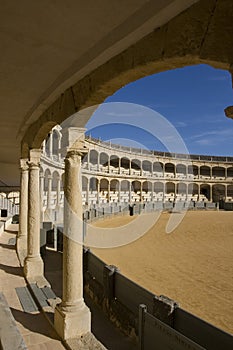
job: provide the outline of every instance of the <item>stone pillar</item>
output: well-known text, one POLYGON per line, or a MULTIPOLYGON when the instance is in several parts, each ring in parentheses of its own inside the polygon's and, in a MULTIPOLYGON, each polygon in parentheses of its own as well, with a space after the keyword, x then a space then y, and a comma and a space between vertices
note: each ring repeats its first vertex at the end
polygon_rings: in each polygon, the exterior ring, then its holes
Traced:
POLYGON ((40 218, 40 222, 43 223, 44 219, 43 205, 44 199, 44 176, 41 172, 40 177, 40 215, 41 213, 40 218))
POLYGON ((28 163, 28 159, 21 159, 20 162, 21 173, 20 184, 20 202, 19 223, 19 230, 17 240, 17 252, 18 256, 21 266, 25 265, 24 264, 24 261, 27 255, 27 238, 28 232, 27 228, 28 222, 28 163))
POLYGON ((52 177, 50 174, 48 177, 48 185, 47 200, 47 210, 48 208, 50 212, 51 207, 51 203, 52 187, 52 177))
POLYGON ((99 204, 100 200, 99 201, 100 193, 100 179, 97 179, 97 204, 99 204))
POLYGON ((61 184, 61 180, 59 176, 57 179, 57 189, 56 198, 57 196, 56 203, 56 209, 58 209, 59 211, 60 207, 60 199, 61 189, 60 191, 61 184))
POLYGON ((69 150, 65 160, 65 182, 64 191, 65 195, 64 216, 63 254, 63 288, 62 303, 55 308, 55 317, 54 322, 56 330, 62 339, 76 338, 90 331, 91 327, 91 315, 89 310, 85 304, 83 298, 83 275, 82 260, 83 248, 82 244, 83 238, 82 205, 81 169, 81 168, 81 150, 69 150))
POLYGON ((41 150, 34 149, 30 151, 29 170, 28 195, 28 229, 27 252, 27 256, 24 263, 24 270, 25 276, 30 283, 34 283, 46 280, 43 277, 44 266, 40 254, 40 204, 39 181, 39 170, 41 150))
POLYGON ((110 180, 108 183, 108 203, 110 203, 110 187, 111 189, 110 184, 110 180))
POLYGON ((89 203, 90 205, 89 200, 89 194, 90 180, 91 179, 87 178, 87 185, 86 198, 86 202, 89 208, 89 203))
POLYGON ((53 132, 50 132, 49 137, 49 157, 52 158, 53 152, 53 132))
POLYGON ((132 184, 132 183, 133 182, 129 181, 129 203, 131 203, 132 197, 132 193, 131 195, 132 186, 131 188, 132 184))
POLYGON ((131 175, 131 159, 129 162, 129 175, 131 175))
POLYGON ((210 179, 212 179, 212 165, 210 168, 210 179))
POLYGON ((226 180, 228 176, 227 172, 227 168, 225 168, 225 178, 226 180))
POLYGON ((210 202, 212 202, 213 198, 213 188, 211 183, 210 186, 210 200, 209 198, 210 202))

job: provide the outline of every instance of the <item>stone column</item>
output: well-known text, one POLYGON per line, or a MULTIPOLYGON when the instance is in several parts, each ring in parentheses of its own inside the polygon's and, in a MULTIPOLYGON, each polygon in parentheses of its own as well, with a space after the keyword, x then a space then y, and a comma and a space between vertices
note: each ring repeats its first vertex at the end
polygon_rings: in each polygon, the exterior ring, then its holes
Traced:
POLYGON ((48 185, 47 200, 47 210, 48 208, 50 212, 51 207, 51 203, 52 187, 52 177, 50 174, 48 177, 48 185))
POLYGON ((20 202, 19 223, 19 230, 17 240, 17 252, 18 256, 21 266, 25 265, 24 264, 24 261, 27 255, 27 236, 28 232, 27 228, 28 218, 28 162, 27 164, 28 159, 21 159, 20 162, 21 173, 20 184, 20 202))
POLYGON ((27 256, 24 263, 24 270, 25 276, 29 282, 29 283, 33 283, 45 281, 43 277, 44 266, 40 254, 40 204, 39 181, 39 165, 41 150, 34 149, 30 151, 29 171, 28 194, 28 229, 27 252, 27 256))
POLYGON ((99 204, 100 200, 99 201, 100 195, 100 179, 97 179, 97 204, 99 204))
POLYGON ((91 179, 87 178, 87 185, 86 198, 86 202, 88 206, 89 209, 89 203, 90 205, 89 200, 89 194, 90 180, 91 179))
POLYGON ((43 223, 44 219, 43 204, 44 206, 44 176, 41 172, 40 177, 40 215, 41 213, 40 218, 40 222, 43 223))
POLYGON ((212 202, 213 198, 213 188, 211 183, 210 186, 210 200, 209 198, 210 202, 212 202))
POLYGON ((110 180, 108 183, 108 203, 110 203, 110 187, 111 189, 110 184, 110 180))
POLYGON ((56 198, 57 196, 56 203, 56 208, 59 209, 60 209, 60 197, 61 189, 60 191, 61 185, 61 180, 59 176, 57 179, 57 189, 56 198))
POLYGON ((65 195, 64 218, 63 253, 63 286, 62 303, 55 308, 55 317, 54 322, 56 330, 62 339, 76 338, 90 331, 91 327, 91 315, 89 310, 85 304, 83 298, 83 269, 82 264, 83 244, 82 246, 83 238, 82 205, 81 169, 81 168, 81 150, 69 150, 65 160, 65 182, 64 191, 65 195))
POLYGON ((53 152, 53 132, 50 132, 49 137, 49 157, 52 158, 53 152))
POLYGON ((132 183, 133 182, 129 181, 129 203, 131 203, 132 198, 131 189, 132 191, 131 185, 132 187, 132 183))

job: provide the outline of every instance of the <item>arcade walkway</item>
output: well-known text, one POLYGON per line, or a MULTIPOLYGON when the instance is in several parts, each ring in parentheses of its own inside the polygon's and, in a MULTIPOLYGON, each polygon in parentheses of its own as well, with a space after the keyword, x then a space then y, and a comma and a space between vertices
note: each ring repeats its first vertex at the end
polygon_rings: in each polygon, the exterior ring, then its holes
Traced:
POLYGON ((24 312, 15 290, 16 287, 25 287, 26 285, 22 269, 19 264, 14 245, 9 244, 9 240, 16 238, 16 234, 18 229, 18 225, 13 224, 8 226, 8 229, 0 235, 0 291, 4 293, 6 299, 17 324, 17 326, 29 350, 60 350, 65 349, 58 337, 43 314, 39 312, 28 313, 24 312))
MULTIPOLYGON (((19 330, 29 350, 55 350, 65 349, 55 332, 43 314, 39 312, 28 313, 24 312, 15 290, 16 287, 25 287, 26 285, 22 269, 19 264, 14 245, 8 241, 16 238, 18 227, 16 224, 11 224, 4 233, 0 234, 0 291, 3 292, 13 315, 15 319, 19 330)), ((91 310, 92 316, 92 330, 95 335, 108 349, 115 350, 133 350, 137 346, 121 334, 92 302, 86 295, 85 301, 91 310)), ((53 251, 47 251, 45 258, 45 276, 51 284, 53 289, 57 296, 61 297, 62 281, 62 255, 53 251)))

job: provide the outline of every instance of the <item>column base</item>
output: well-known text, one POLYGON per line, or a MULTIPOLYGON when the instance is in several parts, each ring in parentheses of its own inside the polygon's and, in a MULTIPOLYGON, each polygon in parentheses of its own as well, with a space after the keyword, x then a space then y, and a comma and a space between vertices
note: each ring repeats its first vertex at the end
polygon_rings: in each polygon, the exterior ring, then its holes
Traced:
POLYGON ((24 262, 24 274, 29 283, 37 283, 37 282, 42 280, 43 278, 45 281, 44 274, 44 265, 43 261, 40 256, 36 257, 27 257, 24 262))
POLYGON ((91 331, 91 314, 89 309, 83 301, 80 306, 71 310, 67 310, 60 305, 56 306, 55 310, 54 319, 54 325, 57 332, 61 338, 65 340, 67 339, 76 338, 91 331))
POLYGON ((21 237, 17 237, 16 248, 17 253, 19 261, 21 266, 24 266, 24 262, 26 257, 27 257, 27 237, 25 236, 19 236, 21 237))

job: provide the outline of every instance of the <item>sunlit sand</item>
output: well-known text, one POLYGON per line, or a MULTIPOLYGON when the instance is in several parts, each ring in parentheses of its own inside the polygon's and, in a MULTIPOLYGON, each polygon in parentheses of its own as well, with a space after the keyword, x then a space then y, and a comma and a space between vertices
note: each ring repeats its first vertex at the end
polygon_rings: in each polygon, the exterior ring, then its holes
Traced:
MULTIPOLYGON (((104 249, 92 249, 94 253, 107 263, 118 266, 123 274, 154 293, 158 295, 165 295, 177 301, 181 307, 228 332, 233 333, 233 212, 215 211, 189 211, 186 215, 180 225, 170 234, 165 233, 165 229, 170 213, 162 213, 158 221, 143 237, 132 243, 118 248, 104 249)), ((93 224, 99 227, 115 227, 126 224, 136 217, 121 216, 110 219, 101 220, 93 224)))

